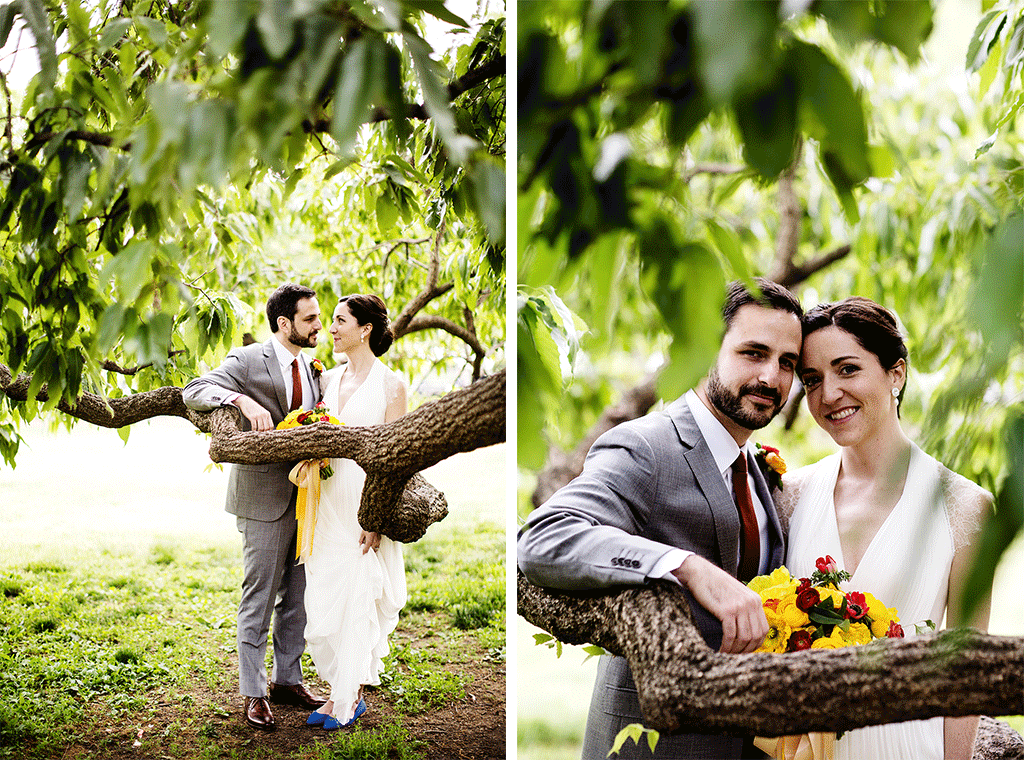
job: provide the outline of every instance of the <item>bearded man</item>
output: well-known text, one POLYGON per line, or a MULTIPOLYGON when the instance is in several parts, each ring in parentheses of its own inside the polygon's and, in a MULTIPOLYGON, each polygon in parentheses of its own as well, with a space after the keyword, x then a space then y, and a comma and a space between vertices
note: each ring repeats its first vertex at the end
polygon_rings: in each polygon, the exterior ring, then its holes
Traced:
MULTIPOLYGON (((801 306, 788 289, 758 278, 759 293, 750 293, 742 283, 731 283, 723 310, 725 331, 716 361, 704 381, 661 411, 620 425, 602 435, 590 449, 583 473, 530 515, 517 540, 518 564, 525 577, 539 586, 571 591, 644 584, 653 578, 677 581, 687 598, 702 636, 712 648, 729 653, 750 653, 761 644, 769 628, 758 596, 744 582, 782 564, 786 542, 769 490, 748 440, 753 430, 763 428, 780 412, 788 397, 801 351, 801 306)), ((642 721, 635 684, 625 659, 608 655, 601 657, 584 739, 583 760, 605 758, 621 728, 642 721)), ((740 758, 747 752, 743 738, 694 734, 661 737, 652 755, 644 741, 635 746, 627 742, 618 758, 740 758)))

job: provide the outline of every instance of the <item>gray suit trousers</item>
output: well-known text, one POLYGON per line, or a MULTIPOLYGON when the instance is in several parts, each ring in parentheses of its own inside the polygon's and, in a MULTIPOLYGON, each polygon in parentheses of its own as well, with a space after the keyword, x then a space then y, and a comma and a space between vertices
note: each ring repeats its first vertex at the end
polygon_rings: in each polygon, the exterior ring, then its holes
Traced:
POLYGON ((304 603, 305 581, 304 567, 295 563, 297 525, 293 502, 283 516, 271 522, 237 517, 237 526, 243 537, 243 584, 238 616, 237 639, 239 662, 240 691, 243 696, 258 697, 267 695, 267 677, 265 663, 267 637, 272 614, 274 620, 273 643, 274 649, 272 681, 284 685, 303 683, 300 659, 305 648, 304 633, 306 621, 304 603))
MULTIPOLYGON (((625 659, 620 657, 605 655, 600 658, 595 688, 591 702, 581 760, 604 760, 612 747, 604 746, 606 737, 615 737, 620 730, 633 723, 643 723, 635 685, 625 659)), ((716 760, 739 758, 743 751, 743 738, 686 734, 670 736, 661 735, 652 755, 645 734, 637 745, 627 739, 618 755, 612 756, 624 760, 687 760, 691 759, 716 760)))

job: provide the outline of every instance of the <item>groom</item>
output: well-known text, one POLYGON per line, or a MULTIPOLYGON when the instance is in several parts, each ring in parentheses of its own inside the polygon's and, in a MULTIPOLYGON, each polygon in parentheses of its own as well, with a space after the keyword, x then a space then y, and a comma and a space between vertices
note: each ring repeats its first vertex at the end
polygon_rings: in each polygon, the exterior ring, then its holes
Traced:
MULTIPOLYGON (((703 637, 711 647, 727 653, 747 653, 759 647, 768 629, 759 596, 743 584, 752 577, 780 566, 784 555, 784 537, 768 488, 748 442, 751 432, 768 424, 786 403, 801 349, 801 307, 789 290, 758 278, 759 295, 748 292, 741 283, 731 283, 723 312, 725 331, 716 361, 704 381, 662 411, 618 426, 602 435, 590 450, 583 473, 532 513, 518 538, 518 567, 536 585, 572 591, 645 584, 649 579, 667 579, 681 585, 703 637)), ((624 658, 608 655, 601 657, 584 740, 583 760, 605 758, 618 732, 628 724, 643 722, 632 676, 624 658)), ((696 735, 661 736, 653 756, 644 742, 624 746, 619 758, 741 758, 744 742, 742 738, 696 735)))
MULTIPOLYGON (((243 586, 237 626, 240 690, 245 699, 245 719, 249 726, 262 730, 274 730, 275 722, 269 702, 299 706, 312 710, 326 702, 310 694, 302 684, 300 660, 305 644, 304 567, 295 564, 296 528, 295 502, 297 489, 289 480, 291 462, 260 465, 233 464, 228 485, 226 511, 237 516, 237 528, 243 535, 243 586), (274 616, 273 674, 268 693, 265 653, 272 612, 274 616)), ((266 313, 273 335, 267 342, 232 350, 222 365, 189 383, 182 392, 185 404, 196 411, 209 411, 225 405, 235 405, 243 414, 243 430, 270 431, 293 409, 311 409, 321 398, 319 383, 302 348, 315 348, 321 326, 319 305, 313 290, 300 285, 284 284, 267 300, 266 313)))

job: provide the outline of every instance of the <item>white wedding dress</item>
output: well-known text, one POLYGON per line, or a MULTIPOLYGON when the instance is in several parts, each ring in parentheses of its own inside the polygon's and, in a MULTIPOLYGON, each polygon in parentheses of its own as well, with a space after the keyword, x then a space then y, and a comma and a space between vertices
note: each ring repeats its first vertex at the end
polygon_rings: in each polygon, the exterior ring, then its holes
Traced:
MULTIPOLYGON (((914 445, 903 494, 870 543, 850 581, 843 584, 844 590, 870 592, 889 607, 896 607, 906 636, 915 635, 915 624, 930 620, 940 627, 945 612, 950 569, 955 550, 966 544, 977 527, 980 487, 946 468, 914 445)), ((783 516, 791 514, 786 566, 795 578, 808 577, 814 572, 816 559, 830 554, 840 568, 845 569, 833 498, 841 459, 837 453, 784 477, 784 491, 776 501, 783 516)), ((845 733, 835 744, 835 760, 943 760, 943 717, 933 719, 865 727, 845 733)))
MULTIPOLYGON (((320 678, 330 684, 335 718, 345 724, 352 716, 360 685, 379 685, 384 660, 389 651, 388 636, 394 630, 407 597, 402 545, 382 535, 379 549, 363 554, 358 542, 361 530, 357 517, 365 473, 352 459, 331 459, 334 474, 323 482, 311 552, 305 563, 306 575, 305 603, 307 618, 305 638, 320 678)), ((345 370, 331 374, 323 398, 333 415, 346 425, 361 426, 383 424, 387 402, 386 379, 390 371, 377 359, 364 382, 339 410, 339 384, 345 370)))

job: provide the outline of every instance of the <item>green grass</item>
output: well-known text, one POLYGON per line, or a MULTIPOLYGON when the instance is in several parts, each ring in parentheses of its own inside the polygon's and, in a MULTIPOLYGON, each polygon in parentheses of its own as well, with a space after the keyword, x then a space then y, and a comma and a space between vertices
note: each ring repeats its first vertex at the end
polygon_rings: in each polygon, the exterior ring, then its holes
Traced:
POLYGON ((173 686, 189 677, 220 679, 224 664, 209 653, 210 647, 233 646, 233 626, 218 628, 204 624, 197 610, 215 609, 227 617, 237 604, 237 572, 194 553, 168 564, 159 561, 159 556, 101 554, 68 567, 38 562, 5 569, 0 598, 0 625, 6 632, 0 644, 0 757, 50 757, 84 730, 82 704, 101 699, 111 719, 123 718, 145 706, 146 693, 160 686, 173 686), (204 578, 203 598, 197 598, 187 582, 199 576, 204 578))
POLYGON ((416 760, 421 757, 421 749, 426 743, 412 738, 400 722, 396 721, 371 730, 357 729, 351 733, 340 735, 335 743, 328 745, 317 745, 317 752, 311 756, 311 760, 379 760, 384 757, 393 760, 416 760))

